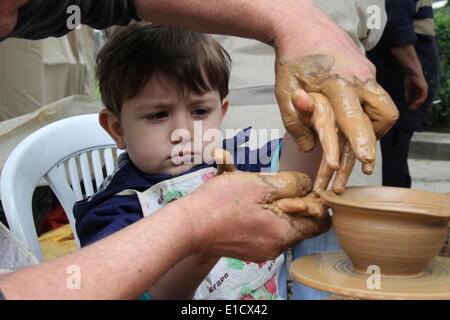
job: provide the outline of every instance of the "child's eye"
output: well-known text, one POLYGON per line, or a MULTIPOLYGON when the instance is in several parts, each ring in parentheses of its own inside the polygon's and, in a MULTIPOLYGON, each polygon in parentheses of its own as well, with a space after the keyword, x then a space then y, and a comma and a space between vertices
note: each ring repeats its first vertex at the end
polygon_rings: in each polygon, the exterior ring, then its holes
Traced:
POLYGON ((160 120, 165 118, 169 115, 168 114, 167 112, 156 112, 158 113, 153 113, 146 115, 145 116, 146 119, 153 120, 160 120))
POLYGON ((195 115, 199 115, 200 116, 205 115, 209 113, 209 109, 205 108, 197 108, 193 110, 193 114, 195 115))

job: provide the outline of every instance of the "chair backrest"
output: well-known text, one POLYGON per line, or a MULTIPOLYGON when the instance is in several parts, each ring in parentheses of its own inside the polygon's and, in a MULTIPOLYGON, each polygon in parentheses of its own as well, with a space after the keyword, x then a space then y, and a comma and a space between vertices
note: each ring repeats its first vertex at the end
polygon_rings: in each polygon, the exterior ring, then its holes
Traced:
POLYGON ((32 199, 34 190, 42 178, 46 180, 62 205, 68 217, 78 246, 79 242, 75 229, 75 222, 72 211, 74 202, 93 194, 98 188, 106 176, 113 172, 115 159, 118 152, 115 142, 101 127, 98 122, 98 114, 88 114, 69 118, 58 121, 39 129, 21 142, 9 156, 2 171, 0 184, 1 198, 6 217, 11 230, 22 242, 30 248, 40 261, 43 259, 34 222, 32 210, 32 199))

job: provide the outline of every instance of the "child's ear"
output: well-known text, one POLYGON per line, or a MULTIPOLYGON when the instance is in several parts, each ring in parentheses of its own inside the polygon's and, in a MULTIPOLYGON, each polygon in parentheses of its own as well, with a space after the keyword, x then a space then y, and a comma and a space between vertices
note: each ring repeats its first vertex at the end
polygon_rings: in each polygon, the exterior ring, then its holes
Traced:
POLYGON ((116 143, 119 149, 125 149, 126 145, 120 121, 116 115, 111 110, 107 109, 102 109, 99 114, 99 123, 103 128, 113 139, 116 143))
POLYGON ((227 98, 226 98, 222 100, 222 118, 224 118, 228 110, 229 104, 229 102, 227 98))

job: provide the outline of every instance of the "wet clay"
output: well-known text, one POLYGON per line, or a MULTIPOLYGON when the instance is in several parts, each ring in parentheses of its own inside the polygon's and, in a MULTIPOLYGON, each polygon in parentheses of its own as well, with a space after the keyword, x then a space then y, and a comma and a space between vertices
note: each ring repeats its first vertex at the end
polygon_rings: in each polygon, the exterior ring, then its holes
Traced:
POLYGON ((338 295, 359 299, 382 299, 386 300, 397 299, 434 299, 450 299, 450 258, 437 257, 428 264, 423 275, 400 278, 381 275, 378 288, 375 281, 370 281, 373 272, 361 274, 354 271, 352 267, 352 263, 346 254, 342 251, 332 251, 319 254, 307 256, 296 260, 291 263, 289 267, 289 271, 291 275, 296 281, 313 288, 338 295))
POLYGON ((333 251, 310 255, 294 260, 289 267, 289 272, 296 281, 313 288, 343 296, 361 299, 450 299, 450 259, 436 256, 445 241, 450 214, 450 198, 446 195, 410 189, 387 187, 349 187, 340 196, 328 190, 320 195, 333 211, 333 225, 343 251, 333 251), (380 272, 379 277, 373 278, 374 272, 380 272))
POLYGON ((368 266, 377 265, 384 276, 417 276, 422 274, 428 264, 439 252, 447 237, 450 214, 450 199, 446 195, 410 189, 387 187, 349 187, 341 195, 337 195, 331 191, 322 192, 321 197, 333 211, 333 223, 340 245, 350 258, 354 271, 366 274, 368 266))
POLYGON ((307 93, 314 92, 324 94, 329 100, 335 115, 339 127, 349 141, 352 149, 358 159, 364 163, 374 162, 375 156, 375 135, 379 137, 389 130, 398 118, 398 111, 389 95, 371 78, 363 82, 356 78, 344 78, 342 74, 348 74, 341 69, 351 69, 352 63, 342 58, 337 58, 331 54, 319 54, 290 59, 286 61, 277 60, 275 67, 276 73, 276 95, 285 127, 296 139, 300 149, 306 152, 311 150, 315 144, 315 136, 307 120, 298 113, 293 105, 293 99, 299 89, 304 89, 307 93), (368 115, 369 119, 373 124, 373 129, 364 118, 364 112, 368 115))
POLYGON ((221 149, 213 149, 212 156, 218 165, 218 173, 223 174, 238 174, 245 178, 245 176, 253 177, 256 176, 273 189, 262 202, 262 207, 270 210, 279 216, 288 220, 301 232, 309 237, 318 235, 328 230, 331 224, 330 218, 322 200, 318 198, 311 192, 312 188, 312 182, 307 174, 296 172, 281 172, 273 174, 267 173, 262 173, 244 172, 236 169, 232 162, 233 158, 228 151, 221 149))

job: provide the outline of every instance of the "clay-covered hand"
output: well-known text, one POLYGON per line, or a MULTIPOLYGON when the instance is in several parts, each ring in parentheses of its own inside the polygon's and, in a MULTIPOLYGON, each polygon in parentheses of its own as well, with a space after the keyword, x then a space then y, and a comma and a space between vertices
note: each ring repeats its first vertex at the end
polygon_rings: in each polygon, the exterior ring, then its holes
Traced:
MULTIPOLYGON (((335 176, 332 187, 332 190, 336 193, 340 194, 344 191, 355 164, 356 158, 354 153, 351 148, 348 140, 344 137, 342 133, 339 133, 340 162, 340 166, 337 171, 328 165, 325 158, 323 156, 314 184, 313 190, 316 195, 320 197, 320 193, 326 190, 334 174, 335 176)), ((366 174, 371 174, 374 169, 375 161, 362 164, 362 171, 366 174)))
MULTIPOLYGON (((332 110, 331 103, 325 95, 317 93, 306 94, 302 89, 298 99, 297 99, 304 107, 296 109, 307 124, 315 129, 324 150, 322 160, 315 180, 313 189, 316 195, 326 189, 336 171, 336 173, 332 188, 334 192, 339 193, 343 192, 353 169, 356 159, 355 155, 350 145, 349 141, 337 127, 336 119, 332 110)), ((372 174, 375 166, 375 161, 362 163, 362 171, 366 174, 372 174)), ((369 128, 373 128, 372 123, 367 115, 363 113, 363 118, 369 128)))
POLYGON ((267 175, 237 171, 230 163, 219 167, 221 174, 207 181, 193 192, 172 203, 181 207, 188 216, 186 228, 189 229, 191 253, 202 253, 215 256, 224 256, 254 262, 260 262, 273 259, 286 250, 302 240, 322 233, 329 229, 331 222, 327 212, 321 203, 309 196, 304 198, 311 188, 312 183, 305 175, 285 173, 278 178, 267 175), (273 211, 262 207, 272 205, 273 211), (293 200, 282 200, 285 198, 293 198, 293 200))
MULTIPOLYGON (((349 142, 338 128, 332 107, 328 99, 325 95, 318 93, 307 93, 300 89, 298 95, 294 101, 294 105, 298 114, 307 126, 313 128, 321 143, 323 151, 322 161, 315 180, 313 190, 317 196, 326 189, 334 174, 337 171, 335 179, 333 183, 333 191, 340 194, 344 190, 355 163, 356 158, 350 146, 349 142)), ((375 162, 362 163, 362 169, 365 174, 371 174, 374 168, 375 162)), ((368 127, 372 128, 371 122, 367 115, 363 113, 363 117, 366 122, 368 127)))
MULTIPOLYGON (((348 141, 349 146, 357 158, 364 163, 369 163, 375 161, 376 145, 376 137, 382 137, 392 126, 398 118, 397 108, 388 94, 375 80, 375 69, 372 63, 361 54, 350 38, 339 26, 335 25, 336 32, 332 38, 320 34, 320 30, 310 29, 301 42, 294 42, 295 35, 283 37, 283 42, 277 46, 276 68, 276 94, 284 125, 289 133, 293 135, 302 151, 307 152, 315 146, 315 139, 314 128, 309 125, 307 120, 296 110, 303 108, 298 103, 302 90, 308 93, 321 93, 330 101, 338 126, 348 141), (370 119, 371 125, 366 121, 365 114, 370 119)), ((322 22, 332 23, 321 17, 322 22)))
POLYGON ((218 165, 218 174, 228 174, 239 175, 243 177, 250 176, 256 176, 274 189, 262 203, 262 207, 270 210, 277 215, 290 221, 303 235, 304 239, 320 235, 328 230, 330 226, 330 217, 323 201, 312 193, 312 182, 307 174, 292 171, 288 171, 276 173, 263 173, 245 172, 238 170, 234 167, 232 155, 227 151, 222 149, 214 149, 212 155, 218 165))

